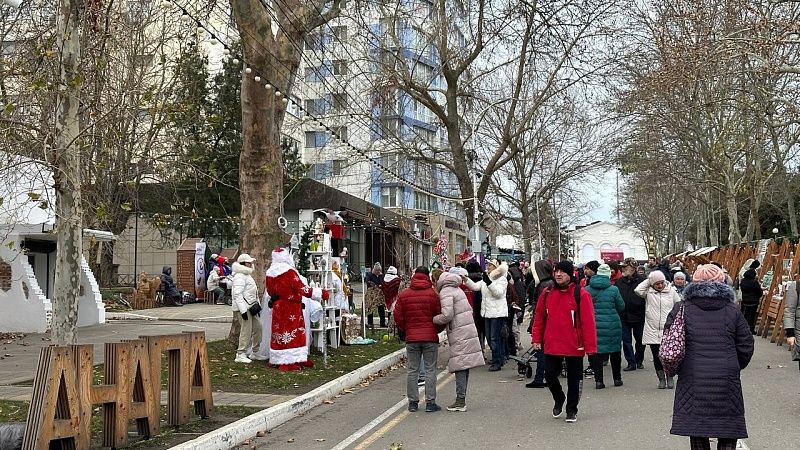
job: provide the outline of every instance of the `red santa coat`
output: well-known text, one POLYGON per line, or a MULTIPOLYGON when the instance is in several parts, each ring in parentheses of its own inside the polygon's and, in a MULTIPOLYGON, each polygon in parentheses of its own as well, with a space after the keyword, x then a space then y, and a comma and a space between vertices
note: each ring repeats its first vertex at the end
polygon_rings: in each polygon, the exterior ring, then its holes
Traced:
POLYGON ((273 260, 266 277, 266 289, 269 295, 279 297, 273 303, 270 348, 270 364, 280 365, 306 362, 308 358, 308 350, 306 336, 306 329, 302 306, 303 297, 319 299, 324 295, 320 288, 311 288, 305 285, 294 267, 289 263, 290 259, 289 253, 281 249, 273 251, 273 260))

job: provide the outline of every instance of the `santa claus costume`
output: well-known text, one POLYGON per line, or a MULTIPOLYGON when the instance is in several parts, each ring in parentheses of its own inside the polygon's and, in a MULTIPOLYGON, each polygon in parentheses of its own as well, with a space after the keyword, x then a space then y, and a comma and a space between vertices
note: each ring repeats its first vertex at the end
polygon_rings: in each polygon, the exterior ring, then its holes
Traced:
POLYGON ((313 367, 313 362, 308 359, 307 334, 303 308, 303 298, 327 299, 328 295, 327 291, 317 288, 310 288, 301 279, 300 275, 293 266, 290 253, 282 248, 277 248, 272 253, 272 262, 266 273, 266 289, 270 297, 269 305, 272 310, 271 336, 269 356, 270 364, 278 366, 283 371, 299 370, 303 367, 313 367))

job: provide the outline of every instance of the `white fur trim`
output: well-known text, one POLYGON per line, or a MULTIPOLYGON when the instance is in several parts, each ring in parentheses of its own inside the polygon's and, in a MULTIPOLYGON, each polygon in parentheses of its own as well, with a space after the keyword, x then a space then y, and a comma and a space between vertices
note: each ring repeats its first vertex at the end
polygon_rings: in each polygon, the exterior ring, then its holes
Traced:
POLYGON ((271 257, 272 257, 271 261, 272 265, 279 264, 285 264, 292 265, 292 261, 293 262, 291 253, 288 250, 280 248, 282 249, 276 249, 272 251, 271 257))
POLYGON ((241 264, 238 262, 234 262, 231 268, 233 273, 242 273, 246 275, 252 275, 254 268, 245 266, 241 264))
POLYGON ((271 277, 276 277, 293 270, 293 271, 297 272, 295 268, 291 265, 287 263, 283 262, 277 262, 273 261, 269 268, 266 272, 266 276, 271 277))
POLYGON ((308 357, 308 347, 304 345, 303 346, 294 348, 280 350, 270 349, 269 355, 271 364, 279 365, 299 363, 307 361, 308 357))
POLYGON ((320 288, 312 288, 312 294, 311 296, 312 300, 317 300, 315 301, 321 302, 322 300, 322 289, 320 288))

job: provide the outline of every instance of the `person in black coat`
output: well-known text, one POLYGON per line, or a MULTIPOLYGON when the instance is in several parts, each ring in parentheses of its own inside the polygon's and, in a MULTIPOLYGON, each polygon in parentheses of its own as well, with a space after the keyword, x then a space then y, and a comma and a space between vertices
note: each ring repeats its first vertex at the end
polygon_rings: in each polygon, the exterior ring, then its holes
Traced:
MULTIPOLYGON (((484 350, 486 345, 485 322, 480 314, 482 301, 482 295, 481 291, 475 291, 473 294, 473 314, 476 327, 478 333, 478 337, 482 350, 484 350)), ((479 263, 474 260, 470 260, 465 267, 468 272, 468 277, 474 282, 478 282, 482 280, 483 272, 479 263)))
POLYGON ((638 262, 634 258, 628 257, 620 265, 623 276, 617 280, 615 285, 619 290, 625 304, 625 309, 620 315, 622 326, 623 351, 627 364, 623 371, 631 371, 644 368, 643 364, 645 347, 642 343, 645 318, 645 308, 646 300, 635 293, 635 288, 647 278, 637 271, 638 262), (635 349, 633 342, 635 338, 635 349))
POLYGON ((181 299, 181 295, 177 288, 177 287, 171 274, 172 269, 171 266, 162 266, 162 273, 160 277, 161 287, 164 292, 165 302, 166 305, 175 306, 183 306, 181 299))
MULTIPOLYGON (((674 402, 671 434, 689 436, 692 449, 710 449, 708 437, 718 438, 718 449, 734 450, 738 439, 747 437, 744 403, 739 372, 748 365, 754 350, 754 341, 743 315, 734 302, 734 292, 726 283, 717 281, 698 281, 699 276, 696 270, 694 282, 688 286, 684 292, 685 356, 677 374, 678 378, 674 402)), ((665 329, 670 329, 680 304, 676 304, 666 322, 665 329)), ((719 276, 711 279, 724 279, 724 273, 719 269, 719 276)))
POLYGON ((758 307, 764 292, 764 290, 760 282, 757 278, 757 274, 755 269, 751 268, 744 272, 742 280, 738 283, 742 293, 741 310, 748 324, 752 334, 755 334, 755 325, 758 307))

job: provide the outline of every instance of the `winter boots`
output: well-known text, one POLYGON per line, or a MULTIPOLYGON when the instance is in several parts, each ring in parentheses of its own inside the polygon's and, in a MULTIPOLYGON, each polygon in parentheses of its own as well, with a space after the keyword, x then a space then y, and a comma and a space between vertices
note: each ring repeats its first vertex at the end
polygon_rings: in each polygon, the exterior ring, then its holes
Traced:
POLYGON ((674 389, 674 377, 667 377, 666 381, 667 385, 667 389, 674 389))
POLYGON ((665 374, 663 370, 659 370, 656 372, 659 380, 658 389, 666 389, 667 387, 667 383, 665 374))

